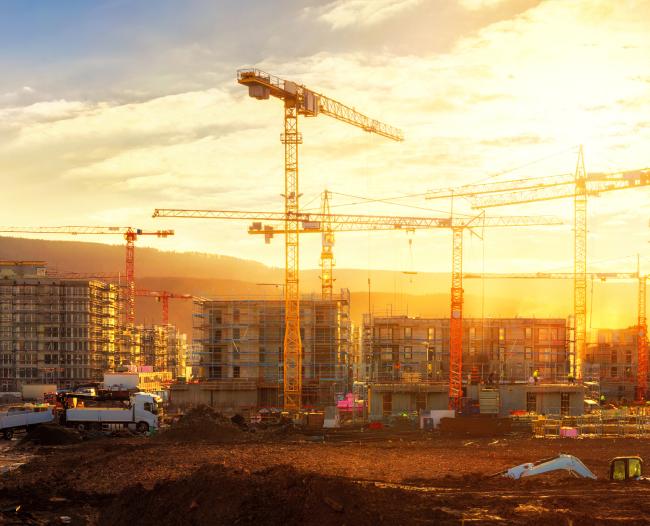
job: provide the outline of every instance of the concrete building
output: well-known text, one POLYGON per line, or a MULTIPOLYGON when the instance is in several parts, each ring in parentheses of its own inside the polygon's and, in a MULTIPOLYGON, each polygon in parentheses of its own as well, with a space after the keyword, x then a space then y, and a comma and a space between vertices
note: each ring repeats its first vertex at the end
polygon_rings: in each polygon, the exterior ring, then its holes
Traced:
POLYGON ((584 366, 584 376, 586 380, 592 380, 599 383, 601 392, 610 400, 634 400, 637 365, 637 346, 638 330, 635 326, 625 329, 595 329, 590 335, 593 343, 588 344, 584 366))
MULTIPOLYGON (((487 381, 491 375, 494 380, 509 381, 527 381, 534 371, 538 369, 540 377, 548 381, 565 381, 569 370, 568 341, 568 332, 566 320, 525 318, 475 319, 464 319, 463 352, 463 375, 476 374, 479 380, 487 381)), ((372 382, 417 381, 446 381, 448 374, 449 352, 449 319, 413 318, 402 316, 375 316, 371 319, 366 315, 364 319, 362 355, 366 364, 366 380, 372 382)))
MULTIPOLYGON (((284 323, 284 301, 276 299, 261 299, 199 300, 195 301, 194 326, 194 342, 198 347, 199 375, 210 397, 203 401, 224 409, 230 408, 241 410, 262 407, 282 407, 284 323)), ((334 404, 337 396, 349 391, 352 379, 349 364, 350 342, 349 291, 344 290, 332 300, 324 300, 316 296, 304 296, 301 300, 301 335, 303 347, 303 407, 321 407, 334 404)))
POLYGON ((94 280, 48 278, 45 262, 30 262, 0 261, 0 391, 20 391, 22 386, 28 384, 55 384, 60 388, 68 388, 85 383, 102 381, 104 372, 125 366, 150 366, 157 372, 169 372, 174 378, 179 370, 185 372, 185 357, 187 349, 187 338, 174 327, 123 327, 119 321, 119 286, 94 280))
POLYGON ((141 362, 142 332, 136 327, 129 327, 119 324, 116 331, 116 340, 114 366, 117 367, 136 365, 141 362))
POLYGON ((153 326, 138 326, 137 329, 140 334, 140 356, 139 365, 151 367, 154 371, 161 371, 165 370, 167 363, 167 353, 168 349, 167 342, 167 333, 166 328, 158 324, 153 326))
POLYGON ((488 397, 483 396, 486 391, 493 391, 497 393, 496 399, 497 415, 504 417, 514 412, 521 411, 546 415, 577 416, 582 415, 584 411, 584 386, 576 385, 552 383, 548 384, 507 383, 489 388, 482 385, 475 386, 470 385, 468 389, 468 396, 479 401, 479 408, 483 414, 491 411, 484 411, 482 405, 483 400, 488 397))
POLYGON ((77 384, 92 381, 101 381, 103 372, 114 367, 116 356, 116 335, 118 319, 118 292, 116 286, 93 280, 67 280, 48 278, 44 271, 44 264, 39 265, 32 262, 3 262, 0 267, 0 391, 19 391, 23 384, 40 383, 56 384, 60 387, 70 387, 77 384))
POLYGON ((173 379, 187 376, 188 346, 187 335, 181 332, 172 325, 167 326, 167 352, 165 370, 170 372, 173 379))
MULTIPOLYGON (((405 316, 365 316, 364 318, 361 355, 364 365, 358 369, 363 371, 370 395, 370 413, 373 418, 384 417, 406 411, 420 411, 448 408, 449 344, 449 319, 413 318, 405 316)), ((526 384, 536 369, 545 384, 566 384, 569 363, 566 319, 507 318, 503 319, 468 319, 464 319, 463 352, 463 376, 466 384, 526 384)), ((521 396, 507 395, 506 400, 513 400, 525 408, 526 394, 521 396)), ((527 386, 512 389, 525 393, 527 386)), ((510 408, 509 401, 501 407, 510 408)))
POLYGON ((185 368, 187 349, 187 336, 179 331, 174 325, 136 326, 139 334, 140 348, 138 365, 151 367, 154 372, 169 372, 172 378, 185 375, 185 368))

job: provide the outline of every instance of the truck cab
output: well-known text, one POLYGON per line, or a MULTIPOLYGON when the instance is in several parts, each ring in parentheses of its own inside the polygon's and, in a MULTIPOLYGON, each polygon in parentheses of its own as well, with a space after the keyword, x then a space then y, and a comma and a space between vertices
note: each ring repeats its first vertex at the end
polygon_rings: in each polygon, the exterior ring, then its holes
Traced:
POLYGON ((131 397, 131 402, 134 412, 134 420, 139 430, 144 431, 150 430, 158 428, 159 416, 160 409, 163 401, 156 395, 150 393, 138 392, 131 397))
POLYGON ((630 456, 626 457, 616 457, 610 461, 610 480, 615 481, 640 480, 643 478, 642 471, 643 460, 638 456, 630 456))

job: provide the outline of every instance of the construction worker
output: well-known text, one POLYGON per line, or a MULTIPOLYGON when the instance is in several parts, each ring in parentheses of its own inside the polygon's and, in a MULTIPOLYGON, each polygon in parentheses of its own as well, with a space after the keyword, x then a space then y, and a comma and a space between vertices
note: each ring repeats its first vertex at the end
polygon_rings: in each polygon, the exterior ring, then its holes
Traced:
POLYGON ((571 384, 575 384, 575 378, 572 372, 570 371, 567 376, 568 383, 571 384))
POLYGON ((537 384, 539 380, 539 372, 536 368, 533 373, 533 379, 535 384, 537 384))
POLYGON ((601 394, 600 397, 600 405, 603 406, 604 406, 606 402, 606 398, 604 394, 601 394))

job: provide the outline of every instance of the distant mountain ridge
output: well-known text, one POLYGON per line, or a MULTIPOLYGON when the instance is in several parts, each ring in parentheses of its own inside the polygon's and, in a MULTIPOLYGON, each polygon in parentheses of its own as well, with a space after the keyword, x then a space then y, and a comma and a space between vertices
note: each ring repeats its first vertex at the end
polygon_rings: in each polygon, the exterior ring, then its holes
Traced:
MULTIPOLYGON (((281 284, 284 280, 284 269, 265 266, 260 262, 219 255, 165 251, 144 247, 136 247, 136 275, 138 288, 165 290, 208 297, 268 296, 280 298, 282 289, 268 284, 281 284)), ((350 269, 335 269, 335 291, 343 287, 351 290, 353 322, 358 323, 368 308, 368 277, 371 289, 370 303, 373 311, 425 317, 449 317, 449 299, 450 277, 447 273, 420 273, 410 276, 398 271, 350 269)), ((572 311, 572 284, 570 280, 485 280, 483 287, 480 278, 464 281, 466 317, 501 316, 567 317, 572 311)), ((52 269, 75 272, 124 272, 125 246, 79 241, 61 241, 0 237, 0 260, 45 260, 52 269)), ((593 327, 624 327, 634 324, 636 319, 636 283, 596 283, 594 290, 593 327)), ((192 301, 170 300, 170 320, 191 335, 192 301)), ((155 299, 137 298, 137 322, 160 323, 161 309, 155 299)), ((319 269, 301 271, 301 290, 305 293, 320 293, 319 269)))

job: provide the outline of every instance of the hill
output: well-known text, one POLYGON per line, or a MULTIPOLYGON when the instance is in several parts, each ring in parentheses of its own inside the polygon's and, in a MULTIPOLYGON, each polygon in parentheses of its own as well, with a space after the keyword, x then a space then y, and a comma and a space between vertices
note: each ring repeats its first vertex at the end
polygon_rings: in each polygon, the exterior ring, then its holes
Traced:
MULTIPOLYGON (((183 253, 138 247, 136 251, 136 274, 138 287, 154 290, 165 290, 208 297, 270 296, 280 298, 282 288, 259 284, 284 283, 284 269, 269 267, 259 262, 226 256, 198 253, 183 253)), ((402 272, 353 269, 335 269, 335 287, 351 289, 353 321, 358 322, 368 309, 368 278, 371 282, 370 304, 374 312, 440 317, 449 316, 450 275, 442 273, 422 273, 406 275, 402 272)), ((506 316, 567 317, 572 308, 572 288, 570 280, 527 280, 505 279, 493 280, 467 279, 465 283, 465 316, 506 316)), ((76 241, 61 241, 0 237, 0 259, 19 260, 45 260, 50 268, 75 272, 123 272, 125 255, 124 246, 76 241)), ((616 282, 606 283, 595 282, 588 297, 593 300, 591 327, 624 327, 634 324, 636 319, 636 284, 616 282)), ((171 300, 170 320, 190 335, 192 302, 171 300)), ((153 298, 137 298, 137 322, 160 322, 161 307, 153 298)), ((309 269, 301 272, 301 291, 318 293, 320 289, 319 270, 309 269)))

